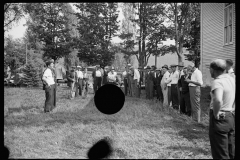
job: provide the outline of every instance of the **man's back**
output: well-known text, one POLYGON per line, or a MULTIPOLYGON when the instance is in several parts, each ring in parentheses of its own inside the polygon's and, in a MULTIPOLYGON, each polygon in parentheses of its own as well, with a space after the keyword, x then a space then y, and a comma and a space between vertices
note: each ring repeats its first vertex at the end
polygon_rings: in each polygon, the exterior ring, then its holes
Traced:
MULTIPOLYGON (((228 74, 224 74, 222 75, 221 75, 215 79, 213 81, 212 85, 211 92, 214 90, 218 88, 221 88, 223 91, 223 95, 222 100, 223 102, 221 107, 220 110, 231 111, 232 111, 232 108, 235 101, 236 86, 235 85, 235 79, 228 74)), ((210 106, 212 109, 212 100, 210 106)))

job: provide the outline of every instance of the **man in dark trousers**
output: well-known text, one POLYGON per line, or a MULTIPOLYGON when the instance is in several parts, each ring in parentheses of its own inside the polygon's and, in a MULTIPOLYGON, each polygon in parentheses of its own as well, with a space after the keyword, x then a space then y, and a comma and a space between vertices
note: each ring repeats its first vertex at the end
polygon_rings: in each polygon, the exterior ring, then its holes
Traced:
POLYGON ((156 97, 154 96, 158 97, 157 96, 156 91, 157 93, 156 80, 156 74, 157 76, 156 70, 156 66, 153 65, 152 67, 153 81, 153 97, 156 97))
POLYGON ((125 68, 125 70, 122 75, 123 75, 124 85, 125 96, 127 96, 128 88, 128 75, 129 69, 127 65, 125 68))
POLYGON ((148 66, 147 65, 145 76, 145 87, 146 95, 146 99, 149 99, 150 95, 149 94, 149 82, 150 72, 151 68, 148 66))
POLYGON ((235 120, 233 112, 234 111, 236 90, 236 83, 235 78, 230 75, 225 73, 226 67, 226 61, 221 59, 216 59, 210 63, 210 73, 212 78, 214 79, 211 84, 211 89, 210 93, 211 97, 209 119, 209 137, 212 155, 213 159, 235 159, 235 142, 234 135, 235 129, 234 124, 235 126, 235 120))
POLYGON ((190 74, 188 72, 188 68, 186 67, 184 67, 183 71, 184 75, 182 75, 178 82, 178 86, 181 93, 180 98, 180 112, 181 114, 185 114, 189 116, 191 116, 191 108, 190 97, 188 83, 184 80, 188 78, 190 79, 190 74))
POLYGON ((96 93, 96 92, 101 86, 102 76, 102 72, 100 66, 101 65, 96 65, 96 70, 94 70, 92 74, 94 83, 94 93, 96 93))
POLYGON ((155 82, 157 94, 157 100, 161 101, 162 100, 161 93, 160 94, 161 90, 161 84, 160 86, 161 81, 161 78, 160 69, 156 69, 156 75, 155 82))
POLYGON ((146 75, 147 89, 147 94, 148 98, 146 99, 153 99, 153 86, 154 88, 153 84, 154 86, 153 81, 154 81, 153 68, 150 68, 148 65, 147 69, 148 71, 146 75))
POLYGON ((102 79, 103 83, 101 84, 105 85, 107 83, 107 79, 109 70, 108 71, 108 66, 106 66, 104 67, 103 76, 103 81, 102 79))
POLYGON ((172 66, 171 64, 172 72, 172 73, 170 77, 171 87, 171 93, 172 105, 174 109, 179 110, 179 106, 178 91, 178 87, 179 73, 176 69, 177 65, 173 64, 172 66))
POLYGON ((46 85, 45 88, 45 92, 46 98, 44 110, 45 114, 47 112, 51 112, 56 106, 56 93, 55 95, 56 89, 55 74, 53 70, 54 65, 54 61, 52 60, 50 60, 46 62, 46 65, 47 67, 43 73, 42 79, 46 85))

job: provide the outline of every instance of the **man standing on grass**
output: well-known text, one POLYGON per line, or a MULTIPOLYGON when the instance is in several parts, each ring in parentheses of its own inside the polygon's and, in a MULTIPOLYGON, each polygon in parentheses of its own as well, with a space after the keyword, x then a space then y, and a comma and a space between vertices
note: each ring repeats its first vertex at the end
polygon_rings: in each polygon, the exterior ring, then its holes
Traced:
POLYGON ((125 96, 127 96, 128 90, 128 69, 129 71, 128 66, 127 67, 126 65, 125 70, 122 75, 123 77, 124 82, 124 86, 125 96))
POLYGON ((46 84, 45 91, 46 100, 45 101, 45 106, 44 111, 45 113, 48 112, 52 111, 56 106, 56 96, 55 92, 56 88, 54 76, 55 76, 53 70, 54 65, 54 61, 52 60, 50 60, 46 62, 46 65, 47 67, 43 74, 42 79, 45 83, 46 84))
POLYGON ((180 112, 181 114, 185 114, 189 116, 191 116, 191 107, 189 91, 188 83, 184 80, 190 78, 190 76, 188 72, 188 68, 186 67, 185 66, 183 70, 184 74, 184 76, 183 74, 178 82, 179 89, 181 93, 180 98, 180 112))
POLYGON ((168 82, 172 83, 171 84, 171 97, 173 109, 179 110, 178 92, 178 87, 179 73, 176 69, 177 65, 173 64, 175 65, 171 65, 172 73, 168 82))
POLYGON ((170 73, 168 71, 168 66, 166 65, 165 64, 162 68, 163 76, 161 81, 161 85, 163 96, 163 107, 169 107, 168 100, 168 92, 167 81, 169 77, 170 73))
POLYGON ((70 87, 69 96, 71 100, 74 99, 76 92, 75 93, 76 90, 77 76, 75 69, 75 66, 72 66, 72 68, 69 74, 68 75, 67 79, 68 79, 69 82, 70 80, 70 87))
POLYGON ((201 109, 200 104, 201 88, 200 88, 203 83, 202 76, 202 74, 200 70, 198 70, 197 65, 196 67, 194 63, 190 63, 192 64, 188 66, 192 73, 191 78, 192 79, 187 78, 185 81, 190 84, 189 85, 190 96, 191 108, 192 116, 193 120, 199 123, 200 123, 201 119, 201 109))
POLYGON ((134 83, 133 88, 135 94, 134 95, 135 97, 140 98, 139 88, 140 84, 139 86, 140 80, 140 74, 137 68, 136 70, 134 67, 131 67, 131 69, 133 73, 133 81, 134 81, 133 85, 134 83))
POLYGON ((169 67, 168 72, 169 72, 169 76, 166 82, 167 83, 168 91, 167 90, 168 96, 168 105, 171 106, 172 106, 171 103, 172 103, 171 92, 171 80, 170 82, 171 77, 170 79, 172 73, 172 69, 173 68, 169 67))
POLYGON ((161 93, 160 95, 161 89, 161 85, 160 87, 161 79, 160 69, 156 69, 156 77, 155 82, 156 80, 155 84, 156 82, 157 97, 157 100, 160 101, 162 100, 161 93))
POLYGON ((78 95, 82 96, 82 92, 83 78, 83 74, 81 70, 83 68, 81 66, 77 66, 77 71, 76 72, 77 76, 77 80, 76 85, 77 83, 76 88, 77 86, 76 91, 76 97, 78 97, 78 95))
POLYGON ((232 112, 234 108, 233 107, 235 100, 235 94, 236 88, 235 83, 235 79, 228 74, 225 73, 226 65, 226 61, 221 59, 217 59, 210 63, 210 73, 212 78, 214 78, 213 82, 212 82, 210 95, 211 95, 210 111, 209 134, 211 149, 213 159, 234 159, 235 155, 235 150, 234 129, 235 121, 234 116, 232 112))
POLYGON ((96 69, 93 73, 92 76, 93 74, 94 86, 94 92, 95 94, 97 90, 101 87, 102 79, 102 72, 100 66, 101 65, 96 65, 96 69))

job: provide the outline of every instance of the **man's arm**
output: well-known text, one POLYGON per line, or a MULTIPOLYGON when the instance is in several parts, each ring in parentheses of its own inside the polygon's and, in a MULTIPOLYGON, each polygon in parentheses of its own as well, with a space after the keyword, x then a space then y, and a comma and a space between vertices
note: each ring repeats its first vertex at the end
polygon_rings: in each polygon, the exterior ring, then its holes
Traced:
POLYGON ((215 118, 217 119, 219 118, 219 114, 220 108, 221 107, 223 103, 222 99, 223 95, 223 89, 221 88, 217 88, 211 92, 213 92, 213 98, 212 96, 213 100, 213 113, 215 118))

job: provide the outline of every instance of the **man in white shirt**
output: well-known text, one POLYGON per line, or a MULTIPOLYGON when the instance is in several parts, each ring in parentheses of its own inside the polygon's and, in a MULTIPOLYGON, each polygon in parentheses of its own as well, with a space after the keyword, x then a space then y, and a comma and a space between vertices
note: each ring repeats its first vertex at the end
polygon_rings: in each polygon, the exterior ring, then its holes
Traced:
POLYGON ((96 69, 93 73, 94 83, 94 92, 96 93, 97 90, 101 87, 102 81, 102 72, 100 66, 101 65, 96 65, 96 69))
POLYGON ((52 111, 56 106, 56 95, 54 94, 56 89, 54 78, 53 68, 54 66, 54 61, 52 60, 50 60, 46 62, 46 64, 47 68, 45 70, 43 74, 42 79, 45 83, 46 84, 45 91, 46 100, 45 101, 45 106, 44 111, 45 113, 48 112, 52 111))
POLYGON ((171 83, 171 95, 172 105, 173 109, 179 110, 179 106, 178 91, 178 87, 179 73, 176 69, 177 65, 174 64, 170 66, 172 70, 172 73, 168 81, 169 82, 171 83))
POLYGON ((114 67, 112 67, 110 72, 108 74, 108 83, 111 84, 112 84, 116 85, 117 83, 117 73, 115 71, 114 67))
POLYGON ((170 106, 172 102, 171 95, 171 79, 170 81, 171 78, 170 77, 172 73, 172 69, 173 68, 169 67, 168 72, 169 72, 169 76, 166 82, 167 83, 168 91, 168 105, 170 106))
POLYGON ((169 66, 166 65, 162 66, 162 68, 163 76, 161 82, 161 87, 163 95, 163 107, 167 107, 169 106, 168 101, 168 90, 167 83, 170 73, 168 71, 168 67, 169 66))
POLYGON ((232 69, 233 63, 231 59, 227 59, 226 62, 226 73, 227 73, 234 78, 235 78, 235 74, 233 68, 232 69))
POLYGON ((234 130, 235 120, 234 116, 232 112, 234 108, 233 108, 235 101, 235 96, 236 90, 235 79, 224 71, 226 68, 226 61, 221 59, 217 59, 212 61, 210 65, 210 73, 212 78, 214 78, 211 87, 211 93, 210 91, 211 97, 210 109, 209 130, 209 136, 211 148, 211 151, 213 159, 235 159, 235 147, 234 130))
MULTIPOLYGON (((183 71, 184 63, 185 62, 179 62, 178 68, 179 74, 180 72, 179 77, 179 82, 181 80, 181 76, 184 75, 185 75, 183 71)), ((179 104, 181 100, 181 91, 179 90, 179 86, 178 88, 178 94, 179 104)))
POLYGON ((139 69, 136 69, 133 67, 130 68, 134 74, 133 78, 134 82, 134 84, 133 89, 135 93, 133 94, 137 97, 140 98, 139 89, 140 78, 140 74, 138 70, 139 69))
POLYGON ((77 80, 76 85, 77 83, 76 87, 77 85, 76 89, 77 87, 76 96, 77 98, 79 94, 81 96, 82 96, 82 92, 83 80, 83 74, 81 70, 83 68, 81 66, 77 66, 76 74, 77 76, 77 80))
POLYGON ((192 63, 188 66, 191 71, 192 71, 191 80, 190 79, 186 79, 186 82, 189 83, 189 89, 191 105, 192 116, 193 120, 199 123, 200 123, 201 119, 201 114, 200 101, 201 91, 201 87, 203 83, 202 76, 202 74, 200 70, 198 70, 197 65, 196 67, 194 63, 192 63))

